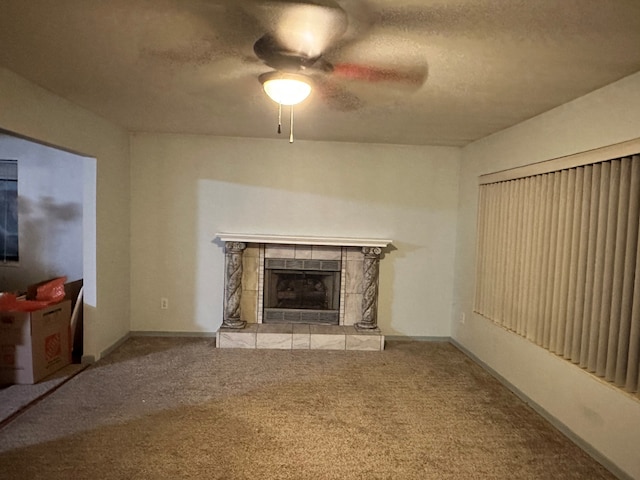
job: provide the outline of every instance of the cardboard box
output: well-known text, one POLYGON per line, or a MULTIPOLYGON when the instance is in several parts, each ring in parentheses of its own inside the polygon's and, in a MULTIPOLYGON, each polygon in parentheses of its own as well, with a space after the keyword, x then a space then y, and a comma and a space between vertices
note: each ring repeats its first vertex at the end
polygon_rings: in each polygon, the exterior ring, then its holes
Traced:
POLYGON ((32 312, 0 312, 0 384, 33 384, 63 367, 71 363, 71 355, 69 325, 70 321, 70 300, 66 300, 57 304, 32 312))

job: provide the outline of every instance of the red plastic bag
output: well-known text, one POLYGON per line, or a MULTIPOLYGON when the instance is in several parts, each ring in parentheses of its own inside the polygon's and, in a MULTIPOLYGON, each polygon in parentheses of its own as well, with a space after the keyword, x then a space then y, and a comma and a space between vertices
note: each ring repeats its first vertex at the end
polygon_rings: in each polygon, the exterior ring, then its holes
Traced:
POLYGON ((68 277, 65 276, 53 279, 42 284, 38 285, 35 300, 45 302, 47 302, 46 305, 57 303, 65 299, 65 294, 64 285, 66 282, 68 277))
POLYGON ((7 293, 0 293, 0 311, 9 312, 30 312, 38 310, 50 305, 50 303, 45 301, 29 300, 18 300, 15 294, 7 293))

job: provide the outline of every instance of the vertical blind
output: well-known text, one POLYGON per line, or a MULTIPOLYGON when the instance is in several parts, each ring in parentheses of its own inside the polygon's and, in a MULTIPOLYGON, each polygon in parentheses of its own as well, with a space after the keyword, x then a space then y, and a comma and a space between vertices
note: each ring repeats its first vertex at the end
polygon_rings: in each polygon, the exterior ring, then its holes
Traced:
POLYGON ((640 163, 640 154, 521 178, 481 185, 479 190, 477 271, 475 311, 489 319, 630 392, 637 392, 640 379, 640 163))

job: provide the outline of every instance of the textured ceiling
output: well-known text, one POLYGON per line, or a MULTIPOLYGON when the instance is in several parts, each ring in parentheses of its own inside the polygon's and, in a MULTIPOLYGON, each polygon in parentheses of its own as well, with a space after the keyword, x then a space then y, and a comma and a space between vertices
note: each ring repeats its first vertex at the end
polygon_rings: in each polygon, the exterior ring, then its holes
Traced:
MULTIPOLYGON (((347 14, 348 28, 325 49, 325 58, 335 66, 347 63, 395 72, 396 76, 362 80, 340 78, 327 74, 325 83, 294 111, 297 139, 409 144, 462 145, 510 126, 640 70, 640 2, 636 0, 347 0, 336 1, 347 14), (425 82, 417 84, 403 80, 403 74, 429 71, 425 82)), ((309 26, 323 26, 322 16, 296 2, 268 2, 221 0, 2 0, 0 6, 0 64, 37 84, 132 131, 205 134, 271 138, 276 137, 277 107, 262 91, 256 76, 271 69, 257 60, 252 44, 266 31, 278 29, 293 7, 302 7, 302 12, 313 12, 309 26)), ((288 130, 288 108, 283 126, 288 130)))

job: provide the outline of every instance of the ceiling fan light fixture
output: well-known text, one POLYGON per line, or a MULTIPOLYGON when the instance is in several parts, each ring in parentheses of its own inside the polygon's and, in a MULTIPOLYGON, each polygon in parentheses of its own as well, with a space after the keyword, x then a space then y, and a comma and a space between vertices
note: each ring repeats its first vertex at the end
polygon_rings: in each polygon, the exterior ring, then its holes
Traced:
POLYGON ((275 71, 262 74, 259 78, 265 92, 273 101, 282 105, 295 105, 306 99, 310 94, 312 89, 310 80, 306 75, 278 72, 275 71))

